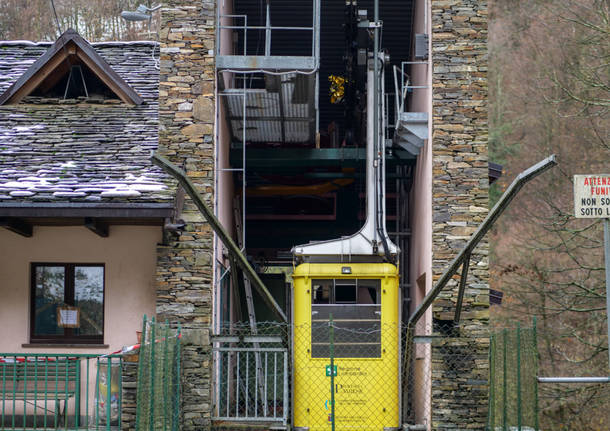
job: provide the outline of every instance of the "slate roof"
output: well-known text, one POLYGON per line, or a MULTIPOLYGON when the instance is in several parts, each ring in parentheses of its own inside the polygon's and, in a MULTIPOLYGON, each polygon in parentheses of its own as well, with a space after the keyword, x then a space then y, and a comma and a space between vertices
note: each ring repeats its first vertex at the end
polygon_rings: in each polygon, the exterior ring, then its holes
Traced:
MULTIPOLYGON (((149 162, 151 153, 158 146, 158 88, 159 76, 152 53, 155 49, 155 59, 159 58, 158 44, 150 42, 91 43, 96 52, 142 97, 144 103, 138 106, 127 105, 117 101, 88 103, 82 99, 69 101, 27 98, 21 104, 0 106, 0 206, 11 206, 18 202, 79 202, 96 203, 113 202, 156 203, 171 202, 175 191, 175 181, 149 162)), ((0 94, 12 85, 53 43, 9 42, 1 41, 0 46, 0 94)))

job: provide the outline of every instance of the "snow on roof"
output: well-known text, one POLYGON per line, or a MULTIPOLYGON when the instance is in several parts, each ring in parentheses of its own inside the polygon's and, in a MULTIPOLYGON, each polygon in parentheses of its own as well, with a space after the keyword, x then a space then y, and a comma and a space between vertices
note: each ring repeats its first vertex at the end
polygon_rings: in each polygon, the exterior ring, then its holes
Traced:
MULTIPOLYGON (((150 162, 150 155, 158 146, 158 90, 159 74, 152 54, 159 59, 159 45, 151 42, 92 43, 97 53, 143 98, 144 104, 137 106, 106 102, 92 103, 88 100, 49 100, 30 98, 19 104, 0 107, 0 203, 31 202, 168 202, 173 198, 176 182, 150 162)), ((51 43, 35 43, 20 41, 0 42, 0 92, 4 91, 14 82, 50 47, 51 43)))

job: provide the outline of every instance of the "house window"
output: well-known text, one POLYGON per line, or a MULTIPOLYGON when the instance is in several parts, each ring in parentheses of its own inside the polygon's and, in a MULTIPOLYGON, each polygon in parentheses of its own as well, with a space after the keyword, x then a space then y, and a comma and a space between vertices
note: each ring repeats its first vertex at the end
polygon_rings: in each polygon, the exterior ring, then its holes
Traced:
POLYGON ((104 312, 104 264, 31 263, 31 309, 30 342, 35 343, 74 343, 103 344, 104 312))

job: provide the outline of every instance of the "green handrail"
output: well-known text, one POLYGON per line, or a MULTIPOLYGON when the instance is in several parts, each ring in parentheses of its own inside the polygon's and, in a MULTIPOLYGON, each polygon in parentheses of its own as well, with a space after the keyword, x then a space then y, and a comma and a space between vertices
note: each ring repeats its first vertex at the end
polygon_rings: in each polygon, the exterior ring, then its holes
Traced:
MULTIPOLYGON (((0 416, 0 429, 25 429, 30 427, 35 430, 55 428, 80 430, 90 427, 89 416, 92 410, 96 412, 96 428, 99 428, 99 403, 91 406, 89 397, 90 381, 96 378, 95 399, 99 401, 99 378, 100 366, 96 371, 96 375, 92 375, 89 361, 93 359, 99 360, 100 355, 91 353, 82 354, 68 353, 11 353, 0 353, 0 385, 2 410, 0 416), (83 398, 82 390, 86 392, 83 398)), ((104 355, 105 369, 109 374, 109 379, 112 379, 111 369, 117 364, 122 368, 122 355, 104 355)), ((107 423, 106 429, 110 428, 112 389, 110 385, 106 397, 108 409, 106 413, 107 423)), ((121 415, 122 385, 119 380, 118 407, 121 415)))

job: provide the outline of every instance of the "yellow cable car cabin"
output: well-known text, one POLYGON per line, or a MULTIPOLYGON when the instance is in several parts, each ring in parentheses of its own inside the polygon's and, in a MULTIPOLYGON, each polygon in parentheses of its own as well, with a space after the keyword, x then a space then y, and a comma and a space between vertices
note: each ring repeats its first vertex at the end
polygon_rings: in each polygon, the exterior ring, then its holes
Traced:
POLYGON ((304 430, 329 430, 331 422, 330 355, 330 318, 332 314, 334 336, 334 364, 336 368, 334 378, 335 430, 371 430, 397 429, 399 425, 399 296, 397 267, 388 263, 303 263, 294 270, 293 314, 294 428, 304 430))
POLYGON ((292 336, 293 370, 293 428, 302 431, 342 430, 376 431, 397 430, 400 426, 400 380, 399 358, 400 354, 399 271, 393 263, 398 261, 399 249, 390 239, 386 230, 385 203, 385 134, 381 115, 384 111, 384 101, 380 90, 384 86, 383 70, 387 57, 378 55, 380 39, 377 30, 373 39, 366 43, 368 62, 363 72, 366 76, 366 153, 366 216, 364 225, 353 235, 331 240, 314 242, 293 247, 293 256, 299 264, 293 274, 293 332, 292 336))

